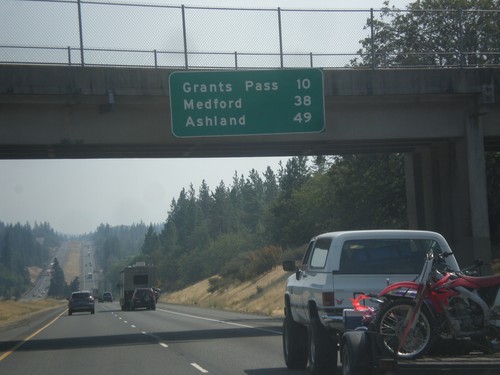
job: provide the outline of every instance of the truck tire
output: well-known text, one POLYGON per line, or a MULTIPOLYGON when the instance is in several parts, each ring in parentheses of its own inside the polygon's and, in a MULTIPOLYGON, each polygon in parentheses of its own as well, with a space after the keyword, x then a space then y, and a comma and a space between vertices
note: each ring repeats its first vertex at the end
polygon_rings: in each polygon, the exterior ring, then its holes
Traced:
POLYGON ((367 375, 371 374, 368 361, 368 342, 366 339, 366 335, 364 331, 349 331, 344 333, 342 340, 342 350, 341 354, 342 360, 342 375, 367 375))
POLYGON ((337 359, 338 353, 337 344, 331 339, 326 331, 319 321, 319 317, 316 315, 311 319, 311 323, 309 329, 309 337, 308 341, 309 345, 309 362, 310 372, 314 375, 327 374, 325 373, 331 374, 335 372, 337 365, 337 359))
POLYGON ((290 314, 287 314, 284 319, 283 324, 283 331, 282 335, 284 359, 288 369, 293 370, 305 369, 307 367, 308 359, 308 349, 307 344, 308 336, 306 327, 294 321, 290 314))

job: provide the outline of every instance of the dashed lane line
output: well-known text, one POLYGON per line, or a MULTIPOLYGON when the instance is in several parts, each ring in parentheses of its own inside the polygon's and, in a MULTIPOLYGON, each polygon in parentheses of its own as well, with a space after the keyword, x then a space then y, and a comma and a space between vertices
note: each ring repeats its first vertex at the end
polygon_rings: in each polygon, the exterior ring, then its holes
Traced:
POLYGON ((208 371, 202 367, 195 363, 191 363, 192 366, 198 370, 203 373, 208 373, 208 371))

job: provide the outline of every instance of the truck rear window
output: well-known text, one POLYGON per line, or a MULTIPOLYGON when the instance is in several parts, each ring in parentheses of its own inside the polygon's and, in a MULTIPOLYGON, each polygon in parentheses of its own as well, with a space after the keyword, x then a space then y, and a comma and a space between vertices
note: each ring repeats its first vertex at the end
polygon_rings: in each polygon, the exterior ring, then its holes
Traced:
POLYGON ((366 240, 349 240, 344 243, 341 255, 339 269, 339 273, 348 274, 419 274, 423 266, 426 254, 431 248, 435 251, 441 252, 439 245, 436 241, 432 240, 414 239, 368 239, 366 240))
POLYGON ((134 285, 147 285, 148 283, 148 275, 134 275, 133 280, 134 285))

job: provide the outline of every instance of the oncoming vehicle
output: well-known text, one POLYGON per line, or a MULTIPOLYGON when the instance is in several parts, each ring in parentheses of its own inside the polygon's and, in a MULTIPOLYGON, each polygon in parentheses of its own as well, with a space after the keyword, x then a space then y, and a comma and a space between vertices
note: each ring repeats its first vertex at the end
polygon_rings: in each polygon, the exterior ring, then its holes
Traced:
POLYGON ((151 288, 139 288, 134 291, 131 301, 130 309, 133 310, 137 308, 145 308, 151 310, 156 310, 156 298, 154 293, 151 288))
POLYGON ((112 293, 110 292, 104 292, 102 297, 102 301, 105 302, 113 302, 112 293))
POLYGON ((94 299, 89 291, 76 291, 78 292, 73 292, 70 298, 68 298, 68 315, 72 315, 74 311, 75 312, 83 312, 87 311, 94 315, 95 311, 95 303, 94 299))

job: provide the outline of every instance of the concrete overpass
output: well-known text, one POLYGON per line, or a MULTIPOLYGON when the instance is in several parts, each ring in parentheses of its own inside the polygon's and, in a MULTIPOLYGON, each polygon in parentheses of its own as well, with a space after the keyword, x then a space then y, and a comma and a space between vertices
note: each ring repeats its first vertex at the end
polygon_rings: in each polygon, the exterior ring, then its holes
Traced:
POLYGON ((165 158, 311 155, 367 152, 399 152, 405 154, 409 228, 434 230, 443 234, 452 245, 463 265, 471 264, 474 258, 490 259, 491 255, 484 163, 484 150, 500 150, 500 68, 392 70, 338 70, 324 71, 325 130, 315 133, 177 138, 172 134, 168 77, 172 71, 163 69, 95 68, 64 66, 24 66, 0 65, 0 159, 45 158, 165 158))

